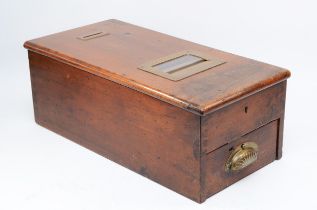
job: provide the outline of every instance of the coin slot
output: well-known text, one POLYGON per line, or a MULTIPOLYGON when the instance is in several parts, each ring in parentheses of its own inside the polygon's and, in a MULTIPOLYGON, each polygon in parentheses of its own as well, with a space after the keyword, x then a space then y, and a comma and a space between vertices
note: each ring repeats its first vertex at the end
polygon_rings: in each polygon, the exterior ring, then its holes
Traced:
POLYGON ((87 34, 77 37, 78 39, 85 40, 89 40, 95 38, 101 37, 107 35, 109 35, 109 33, 104 33, 106 32, 98 31, 100 32, 96 32, 88 34, 87 34))

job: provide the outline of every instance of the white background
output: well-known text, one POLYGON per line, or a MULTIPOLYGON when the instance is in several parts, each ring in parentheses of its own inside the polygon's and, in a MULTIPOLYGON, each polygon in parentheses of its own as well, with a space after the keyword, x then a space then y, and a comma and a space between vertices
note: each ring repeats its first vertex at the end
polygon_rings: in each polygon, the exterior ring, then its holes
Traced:
POLYGON ((6 1, 0 0, 0 150, 0 210, 44 210, 114 209, 217 209, 317 209, 317 134, 317 72, 317 8, 316 1, 301 0, 297 1, 257 0, 207 1, 165 1, 161 0, 127 1, 60 0, 51 1, 37 0, 22 1, 10 0, 6 1), (67 140, 58 135, 35 124, 34 120, 27 55, 26 51, 22 46, 24 41, 49 34, 100 21, 108 18, 115 18, 212 47, 286 68, 293 71, 288 83, 284 141, 284 151, 282 160, 273 163, 210 198, 204 203, 200 205, 161 186, 67 140))

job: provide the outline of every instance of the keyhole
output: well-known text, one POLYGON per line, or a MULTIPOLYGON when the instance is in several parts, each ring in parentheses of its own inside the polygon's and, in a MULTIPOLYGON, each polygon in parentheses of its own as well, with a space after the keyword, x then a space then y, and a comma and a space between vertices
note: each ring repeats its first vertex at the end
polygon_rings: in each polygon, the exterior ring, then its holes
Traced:
POLYGON ((248 106, 245 106, 244 109, 245 113, 249 112, 248 111, 248 106))

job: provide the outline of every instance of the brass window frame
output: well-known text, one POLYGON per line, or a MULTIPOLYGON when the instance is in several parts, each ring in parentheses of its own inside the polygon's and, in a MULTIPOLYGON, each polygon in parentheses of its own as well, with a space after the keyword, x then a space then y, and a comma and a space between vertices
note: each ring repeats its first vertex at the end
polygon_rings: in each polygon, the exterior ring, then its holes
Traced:
POLYGON ((178 81, 186 78, 209 69, 225 63, 226 62, 222 60, 211 56, 204 53, 190 50, 185 50, 187 51, 183 51, 179 52, 163 57, 150 61, 138 67, 138 69, 154 74, 173 81, 178 81), (204 61, 191 65, 188 66, 172 72, 173 73, 163 72, 154 67, 156 66, 163 63, 176 59, 186 55, 190 55, 198 57, 203 59, 204 61))

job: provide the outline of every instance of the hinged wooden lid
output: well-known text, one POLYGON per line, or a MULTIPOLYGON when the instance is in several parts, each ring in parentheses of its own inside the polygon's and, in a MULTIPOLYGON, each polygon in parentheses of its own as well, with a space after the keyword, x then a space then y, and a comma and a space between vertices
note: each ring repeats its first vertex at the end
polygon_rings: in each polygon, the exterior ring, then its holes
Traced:
POLYGON ((83 70, 123 85, 198 114, 202 115, 236 100, 284 80, 290 76, 290 72, 284 69, 214 49, 130 24, 115 20, 108 20, 94 24, 28 41, 24 45, 27 49, 77 67, 83 70))

